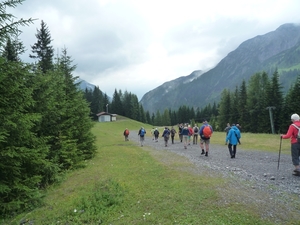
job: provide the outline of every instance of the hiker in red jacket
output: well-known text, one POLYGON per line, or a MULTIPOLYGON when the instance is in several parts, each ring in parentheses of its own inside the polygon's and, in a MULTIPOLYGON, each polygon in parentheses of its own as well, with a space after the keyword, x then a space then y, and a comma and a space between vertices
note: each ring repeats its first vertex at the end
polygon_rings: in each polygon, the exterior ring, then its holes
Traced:
POLYGON ((292 162, 295 167, 294 172, 295 173, 294 175, 300 176, 300 168, 299 164, 300 150, 300 142, 299 144, 297 138, 298 132, 298 128, 300 128, 300 119, 298 114, 293 114, 291 117, 292 124, 290 125, 288 130, 286 134, 285 135, 281 134, 281 138, 283 139, 287 139, 290 138, 291 146, 291 150, 292 162))
POLYGON ((124 137, 125 137, 125 141, 129 141, 128 137, 130 132, 128 132, 130 131, 126 128, 123 133, 124 137))

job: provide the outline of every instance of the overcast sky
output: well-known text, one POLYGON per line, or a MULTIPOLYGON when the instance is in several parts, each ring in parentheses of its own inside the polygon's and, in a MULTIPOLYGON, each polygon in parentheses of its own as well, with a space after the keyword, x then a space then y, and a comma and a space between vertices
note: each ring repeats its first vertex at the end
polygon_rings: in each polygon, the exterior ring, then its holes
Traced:
POLYGON ((52 44, 57 54, 65 46, 78 68, 73 74, 97 86, 108 95, 112 96, 115 89, 130 92, 137 95, 140 100, 144 94, 167 81, 191 74, 195 70, 207 70, 213 67, 230 52, 234 50, 244 41, 258 35, 262 35, 274 30, 284 23, 300 23, 300 0, 294 0, 164 0, 47 0, 26 0, 12 12, 18 18, 33 18, 37 20, 28 27, 21 28, 23 32, 20 38, 26 46, 27 51, 22 58, 27 62, 31 62, 27 58, 31 51, 31 47, 37 40, 35 36, 43 20, 47 25, 51 34, 52 44))

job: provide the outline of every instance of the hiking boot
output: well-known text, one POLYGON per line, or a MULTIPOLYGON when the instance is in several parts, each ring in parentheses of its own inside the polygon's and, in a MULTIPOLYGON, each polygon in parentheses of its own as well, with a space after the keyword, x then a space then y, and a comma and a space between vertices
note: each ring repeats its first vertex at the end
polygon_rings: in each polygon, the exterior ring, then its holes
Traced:
POLYGON ((204 150, 202 148, 202 152, 201 155, 205 154, 204 150))
POLYGON ((208 152, 206 152, 205 154, 206 158, 208 156, 208 152))
POLYGON ((296 169, 292 172, 299 174, 300 174, 300 169, 296 169))

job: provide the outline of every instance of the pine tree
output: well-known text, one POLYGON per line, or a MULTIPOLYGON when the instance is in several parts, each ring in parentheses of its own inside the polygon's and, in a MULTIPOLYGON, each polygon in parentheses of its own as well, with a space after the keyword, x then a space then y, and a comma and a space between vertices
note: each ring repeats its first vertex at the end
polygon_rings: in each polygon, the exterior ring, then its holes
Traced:
POLYGON ((150 115, 149 111, 146 111, 146 123, 153 125, 150 115))
POLYGON ((239 89, 239 95, 238 108, 239 120, 235 122, 237 122, 242 126, 243 130, 244 131, 248 129, 247 124, 248 119, 249 117, 249 113, 247 103, 247 88, 245 80, 243 80, 241 85, 239 89))
POLYGON ((224 89, 221 95, 221 99, 219 104, 218 113, 218 124, 222 131, 225 128, 227 123, 232 123, 231 118, 231 108, 230 110, 231 102, 231 94, 229 90, 225 89, 224 89))
POLYGON ((127 91, 125 91, 123 95, 122 101, 123 107, 124 105, 123 110, 124 114, 123 114, 125 117, 132 118, 132 113, 133 107, 131 99, 131 95, 133 95, 127 91))
POLYGON ((169 110, 167 109, 165 109, 162 116, 161 117, 161 125, 168 126, 172 125, 171 124, 171 119, 169 114, 169 110))
POLYGON ((273 115, 274 128, 275 132, 279 132, 280 128, 281 123, 282 125, 282 116, 283 98, 282 87, 279 82, 279 75, 277 70, 276 69, 272 76, 271 81, 270 87, 268 93, 267 99, 269 107, 270 106, 274 106, 273 115))
POLYGON ((100 90, 98 86, 96 86, 93 91, 91 95, 92 96, 91 99, 90 108, 93 120, 98 120, 97 114, 103 111, 104 105, 104 99, 102 91, 100 90))
POLYGON ((37 59, 38 61, 38 66, 41 70, 44 74, 45 73, 49 70, 53 70, 53 62, 54 50, 52 45, 51 44, 51 35, 46 23, 45 24, 43 20, 41 22, 41 26, 40 30, 37 30, 37 35, 36 33, 37 42, 32 46, 32 51, 33 55, 29 54, 30 58, 37 59))
POLYGON ((140 111, 140 116, 139 121, 143 123, 147 123, 147 121, 145 113, 142 105, 140 103, 139 107, 140 105, 139 113, 140 111))
POLYGON ((15 37, 22 31, 19 30, 19 26, 27 26, 32 23, 33 23, 33 19, 30 18, 25 20, 21 18, 16 20, 16 17, 12 14, 7 12, 6 9, 9 8, 15 8, 25 0, 8 0, 0 2, 0 49, 4 46, 8 39, 12 39, 10 38, 15 37))
POLYGON ((117 114, 122 115, 123 113, 123 109, 122 100, 121 102, 122 95, 119 94, 121 93, 118 93, 116 89, 115 89, 112 100, 111 105, 111 112, 117 114))
POLYGON ((2 57, 6 58, 6 60, 11 61, 16 61, 14 62, 21 61, 21 60, 19 56, 20 54, 24 53, 25 49, 22 42, 21 43, 18 39, 13 41, 12 42, 11 38, 8 38, 6 44, 5 48, 4 46, 4 51, 2 53, 2 57))
POLYGON ((162 126, 163 124, 161 115, 158 109, 155 116, 155 118, 154 125, 157 126, 162 126))
POLYGON ((67 55, 67 48, 62 49, 62 53, 61 57, 59 61, 59 72, 61 72, 63 76, 64 82, 65 103, 66 107, 62 116, 61 121, 61 130, 59 134, 58 140, 60 140, 59 144, 61 145, 60 151, 59 160, 60 165, 64 165, 64 170, 69 169, 82 163, 83 160, 91 158, 95 154, 94 137, 91 132, 92 123, 89 117, 89 108, 87 102, 84 100, 82 91, 79 91, 78 84, 74 84, 77 77, 73 77, 72 72, 76 69, 76 65, 72 65, 72 61, 71 57, 67 55))
POLYGON ((35 104, 31 96, 33 91, 31 87, 27 83, 30 77, 29 68, 21 63, 7 61, 0 57, 0 92, 1 96, 0 105, 0 147, 1 151, 0 164, 0 214, 5 215, 25 209, 39 202, 40 195, 38 189, 41 182, 42 172, 47 163, 45 159, 48 152, 48 148, 45 143, 45 139, 37 137, 33 129, 35 125, 40 119, 40 115, 29 110, 35 104))

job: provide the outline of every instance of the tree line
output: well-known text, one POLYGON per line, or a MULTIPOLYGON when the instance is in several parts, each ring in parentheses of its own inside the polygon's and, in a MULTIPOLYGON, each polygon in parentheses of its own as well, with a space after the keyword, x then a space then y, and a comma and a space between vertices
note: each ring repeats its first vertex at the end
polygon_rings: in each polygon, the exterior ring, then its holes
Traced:
POLYGON ((93 157, 96 151, 95 138, 91 132, 92 124, 89 106, 84 97, 84 93, 79 89, 72 74, 76 67, 67 53, 67 49, 63 48, 60 55, 54 58, 54 50, 51 44, 51 37, 50 32, 45 22, 41 20, 41 27, 36 34, 36 41, 32 46, 30 57, 34 59, 34 63, 21 62, 20 55, 25 52, 22 42, 19 38, 20 31, 18 27, 30 25, 35 20, 31 19, 17 19, 11 14, 6 12, 8 8, 13 8, 22 3, 22 0, 8 0, 0 2, 0 91, 1 95, 0 106, 0 216, 12 216, 18 212, 27 210, 41 204, 42 190, 62 179, 65 172, 72 169, 84 166, 85 160, 93 157))
POLYGON ((203 107, 197 106, 191 107, 183 105, 176 110, 166 109, 162 111, 158 110, 150 115, 149 111, 145 111, 142 106, 138 101, 137 96, 126 91, 124 92, 115 90, 111 101, 97 88, 93 91, 86 91, 86 96, 88 100, 95 119, 97 119, 96 114, 100 111, 105 111, 106 104, 110 104, 110 111, 117 114, 122 115, 141 122, 150 124, 154 126, 175 126, 180 123, 201 124, 203 120, 207 119, 216 131, 223 131, 227 123, 240 123, 243 132, 262 133, 284 133, 290 123, 290 115, 300 111, 300 105, 297 103, 299 100, 300 75, 285 94, 283 88, 279 81, 279 74, 276 68, 273 74, 269 75, 265 72, 258 72, 251 77, 247 82, 244 79, 234 90, 224 89, 218 103, 209 104, 203 107), (100 94, 101 98, 99 98, 93 93, 100 94), (97 108, 91 108, 96 105, 100 106, 97 108))

